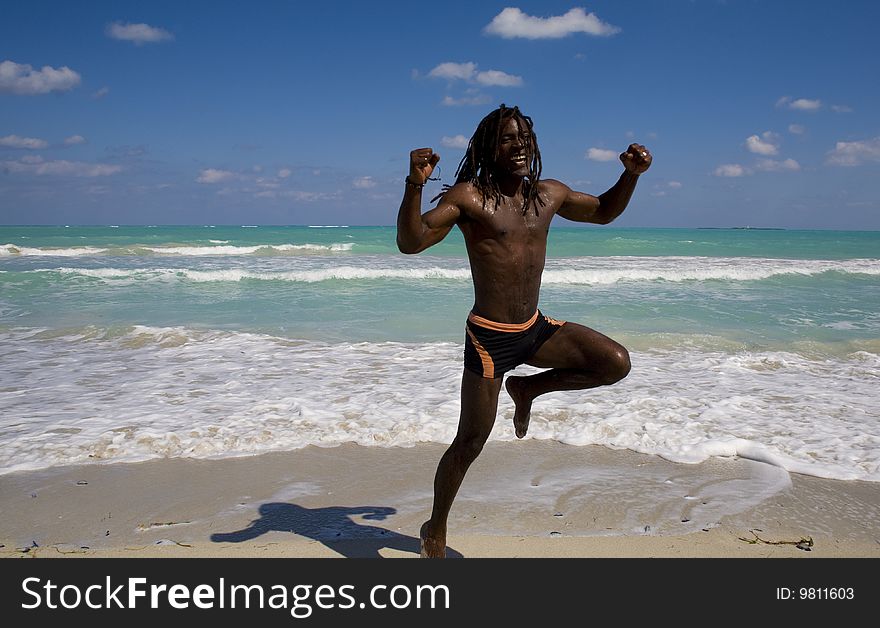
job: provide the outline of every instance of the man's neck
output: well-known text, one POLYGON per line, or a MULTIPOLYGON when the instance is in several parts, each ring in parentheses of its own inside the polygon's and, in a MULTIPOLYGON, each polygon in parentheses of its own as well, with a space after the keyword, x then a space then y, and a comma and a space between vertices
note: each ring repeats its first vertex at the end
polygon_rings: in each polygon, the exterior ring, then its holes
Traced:
POLYGON ((524 177, 505 173, 494 176, 494 178, 502 195, 509 197, 514 197, 520 194, 522 190, 524 179, 524 177))

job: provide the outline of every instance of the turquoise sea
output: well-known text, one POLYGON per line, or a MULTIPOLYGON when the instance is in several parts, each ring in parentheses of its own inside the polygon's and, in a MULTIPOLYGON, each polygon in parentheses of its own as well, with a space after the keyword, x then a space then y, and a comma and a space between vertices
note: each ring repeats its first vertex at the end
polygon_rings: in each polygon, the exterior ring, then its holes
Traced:
MULTIPOLYGON (((1 227, 0 247, 0 472, 97 461, 130 461, 161 457, 220 457, 347 442, 371 446, 408 446, 423 441, 450 442, 456 428, 464 321, 473 301, 470 274, 461 235, 455 230, 444 242, 414 257, 397 252, 394 227, 149 226, 145 227, 1 227)), ((743 456, 814 476, 880 481, 880 232, 569 227, 553 224, 540 304, 546 314, 592 327, 627 345, 633 357, 633 373, 617 386, 590 391, 545 395, 535 403, 530 437, 637 450, 682 462, 697 462, 711 456, 743 456)), ((503 396, 493 440, 513 440, 511 402, 503 396)))

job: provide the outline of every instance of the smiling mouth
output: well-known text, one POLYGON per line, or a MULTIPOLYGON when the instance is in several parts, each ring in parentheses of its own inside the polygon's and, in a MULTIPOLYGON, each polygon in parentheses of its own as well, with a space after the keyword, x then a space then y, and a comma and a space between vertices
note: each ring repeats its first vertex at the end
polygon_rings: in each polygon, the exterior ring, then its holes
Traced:
POLYGON ((518 165, 519 166, 525 166, 528 160, 527 156, 523 155, 519 155, 512 158, 512 162, 518 165))

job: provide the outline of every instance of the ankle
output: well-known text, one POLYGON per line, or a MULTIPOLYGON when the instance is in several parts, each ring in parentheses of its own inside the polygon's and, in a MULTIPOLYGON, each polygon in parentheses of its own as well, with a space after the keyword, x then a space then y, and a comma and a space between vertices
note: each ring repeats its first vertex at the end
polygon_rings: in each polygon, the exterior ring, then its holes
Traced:
POLYGON ((446 536, 446 526, 444 525, 433 524, 431 519, 423 523, 420 530, 421 537, 428 538, 444 541, 446 536))

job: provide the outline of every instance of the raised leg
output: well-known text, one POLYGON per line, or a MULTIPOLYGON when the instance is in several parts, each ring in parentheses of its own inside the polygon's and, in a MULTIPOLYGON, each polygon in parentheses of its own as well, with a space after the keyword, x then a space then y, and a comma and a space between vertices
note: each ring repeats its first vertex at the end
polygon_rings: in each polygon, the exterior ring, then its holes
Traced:
POLYGON ((587 389, 616 383, 627 376, 631 367, 629 355, 624 347, 606 336, 587 327, 569 322, 557 331, 538 351, 528 363, 533 366, 550 368, 550 370, 529 376, 511 376, 507 378, 506 388, 515 404, 514 424, 516 436, 521 439, 527 434, 532 403, 539 395, 554 391, 587 389))
POLYGON ((444 558, 446 554, 446 540, 447 518, 457 492, 469 467, 481 452, 494 424, 502 378, 487 379, 465 369, 462 380, 461 395, 461 412, 457 435, 439 462, 434 481, 434 499, 431 518, 422 525, 420 532, 422 551, 422 557, 444 558))

